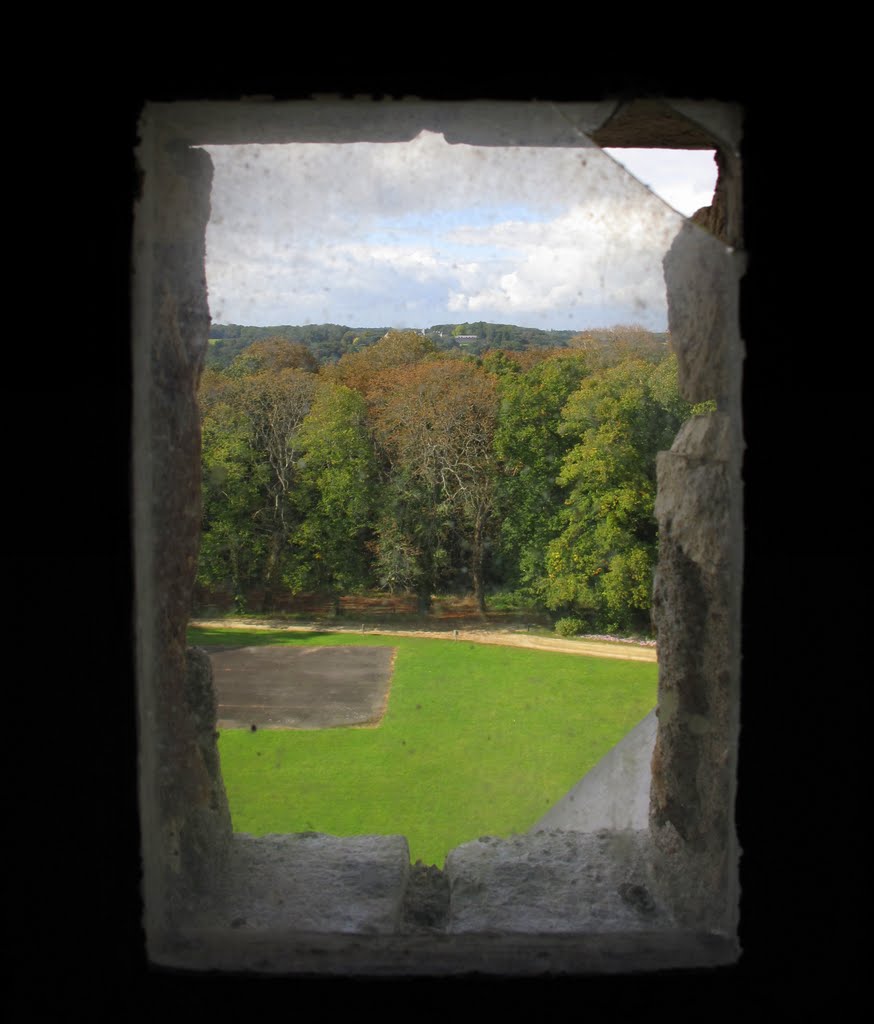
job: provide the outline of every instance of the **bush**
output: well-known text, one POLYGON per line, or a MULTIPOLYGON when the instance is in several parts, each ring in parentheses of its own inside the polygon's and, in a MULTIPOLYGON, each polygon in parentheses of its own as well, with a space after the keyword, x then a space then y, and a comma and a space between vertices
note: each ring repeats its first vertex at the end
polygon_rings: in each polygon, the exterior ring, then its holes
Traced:
POLYGON ((581 619, 574 617, 566 617, 556 621, 554 628, 555 632, 564 637, 570 637, 581 634, 585 626, 581 619))
POLYGON ((515 591, 507 590, 486 595, 486 602, 489 610, 497 612, 528 612, 531 607, 531 601, 515 591))

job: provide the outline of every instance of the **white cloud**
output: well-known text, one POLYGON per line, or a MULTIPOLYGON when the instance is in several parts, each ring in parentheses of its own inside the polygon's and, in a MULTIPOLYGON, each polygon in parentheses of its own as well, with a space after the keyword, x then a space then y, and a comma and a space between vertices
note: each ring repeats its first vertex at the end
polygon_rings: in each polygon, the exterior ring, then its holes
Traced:
POLYGON ((611 149, 604 151, 623 166, 642 183, 683 215, 689 217, 702 207, 710 205, 715 187, 717 174, 713 150, 679 150, 611 149))
POLYGON ((476 314, 478 319, 550 316, 555 313, 589 317, 593 308, 629 305, 629 319, 646 318, 651 324, 664 319, 665 305, 661 260, 679 224, 676 216, 659 204, 629 205, 608 199, 576 206, 552 221, 534 225, 508 222, 491 229, 464 229, 453 233, 458 243, 482 247, 489 238, 497 250, 515 256, 513 269, 507 272, 494 265, 476 264, 476 272, 459 276, 460 287, 451 294, 450 308, 453 312, 476 314))
MULTIPOLYGON (((215 166, 213 213, 207 233, 207 271, 212 315, 218 322, 265 323, 339 322, 357 326, 418 326, 461 319, 481 319, 577 329, 614 318, 644 320, 654 327, 663 326, 665 314, 661 259, 683 220, 598 149, 506 149, 448 145, 441 136, 424 132, 411 143, 242 147, 210 147, 215 166)), ((680 163, 675 159, 668 170, 661 166, 649 177, 681 186, 680 163)))

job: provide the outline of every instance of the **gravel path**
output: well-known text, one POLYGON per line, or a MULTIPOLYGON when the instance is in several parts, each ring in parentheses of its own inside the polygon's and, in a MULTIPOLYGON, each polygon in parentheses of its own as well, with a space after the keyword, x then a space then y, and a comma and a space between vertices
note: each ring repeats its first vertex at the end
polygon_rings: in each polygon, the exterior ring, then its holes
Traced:
POLYGON ((510 646, 541 650, 626 660, 656 662, 658 657, 654 641, 633 642, 617 638, 597 637, 564 638, 539 636, 505 627, 491 627, 460 625, 456 627, 450 626, 436 630, 424 630, 399 626, 387 627, 376 625, 360 627, 329 625, 319 622, 289 624, 286 620, 251 620, 243 618, 228 618, 219 620, 193 619, 190 625, 200 628, 240 628, 307 632, 314 631, 343 634, 367 634, 385 636, 409 636, 442 639, 454 639, 477 643, 510 646))

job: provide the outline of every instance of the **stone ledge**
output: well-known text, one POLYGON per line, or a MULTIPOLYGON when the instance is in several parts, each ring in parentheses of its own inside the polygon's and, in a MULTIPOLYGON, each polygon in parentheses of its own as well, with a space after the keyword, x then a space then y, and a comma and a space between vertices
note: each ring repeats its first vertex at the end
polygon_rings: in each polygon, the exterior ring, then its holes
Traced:
POLYGON ((152 934, 148 952, 151 963, 164 968, 310 976, 516 976, 604 974, 729 965, 737 961, 740 950, 735 936, 677 926, 661 895, 653 868, 650 834, 642 831, 575 833, 555 830, 504 840, 487 838, 463 845, 449 855, 445 872, 449 890, 449 919, 411 932, 403 914, 411 876, 407 841, 401 836, 334 837, 313 833, 259 837, 235 835, 225 872, 209 897, 194 906, 177 908, 186 915, 184 925, 152 934))
POLYGON ((211 933, 248 932, 391 934, 399 930, 410 867, 409 847, 404 836, 359 836, 342 838, 315 833, 259 836, 234 835, 225 869, 202 901, 190 905, 177 915, 180 937, 198 936, 200 942, 211 933))
POLYGON ((652 855, 648 831, 581 833, 555 830, 539 832, 504 840, 487 837, 455 848, 448 856, 445 870, 450 884, 450 904, 448 928, 449 932, 568 933, 632 932, 666 929, 673 925, 672 917, 657 893, 651 869, 652 855))
POLYGON ((177 941, 153 948, 150 957, 154 965, 177 969, 307 977, 458 977, 481 976, 516 977, 602 975, 728 966, 737 962, 740 947, 734 937, 698 931, 673 929, 666 931, 574 935, 540 934, 494 935, 360 936, 270 932, 214 932, 184 944, 177 941))

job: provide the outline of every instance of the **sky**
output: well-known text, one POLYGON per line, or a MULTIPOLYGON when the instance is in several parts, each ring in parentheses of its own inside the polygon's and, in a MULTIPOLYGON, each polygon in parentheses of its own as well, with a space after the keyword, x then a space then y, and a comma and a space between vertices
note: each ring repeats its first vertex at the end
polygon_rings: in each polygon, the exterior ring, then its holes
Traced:
POLYGON ((212 322, 252 325, 335 323, 355 327, 425 328, 435 324, 480 321, 562 330, 636 323, 653 330, 666 330, 666 302, 661 260, 686 217, 711 201, 717 171, 711 151, 623 150, 479 147, 446 143, 441 134, 424 131, 411 142, 221 146, 207 146, 215 167, 207 242, 206 270, 212 322))

